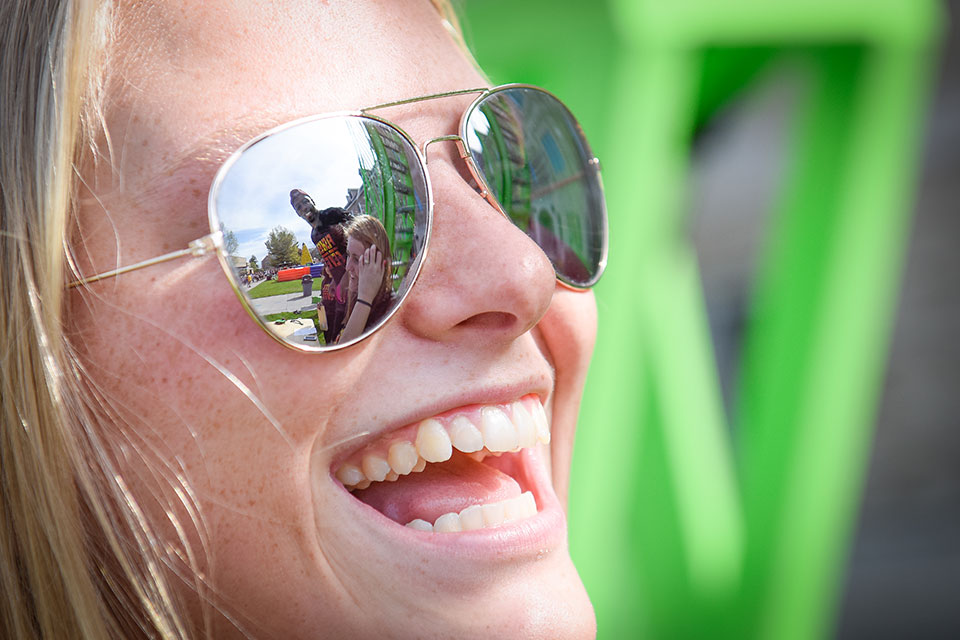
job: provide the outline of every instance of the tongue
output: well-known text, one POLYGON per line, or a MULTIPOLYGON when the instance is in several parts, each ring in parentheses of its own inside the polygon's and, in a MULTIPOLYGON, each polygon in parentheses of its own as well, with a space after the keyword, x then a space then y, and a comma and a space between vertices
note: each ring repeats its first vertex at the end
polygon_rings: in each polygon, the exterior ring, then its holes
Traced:
POLYGON ((400 477, 397 481, 375 483, 365 490, 355 492, 354 496, 398 523, 405 524, 418 517, 432 523, 441 515, 451 512, 459 512, 472 504, 489 504, 520 495, 522 489, 512 477, 501 471, 462 454, 455 453, 451 459, 443 463, 429 464, 422 472, 400 477))

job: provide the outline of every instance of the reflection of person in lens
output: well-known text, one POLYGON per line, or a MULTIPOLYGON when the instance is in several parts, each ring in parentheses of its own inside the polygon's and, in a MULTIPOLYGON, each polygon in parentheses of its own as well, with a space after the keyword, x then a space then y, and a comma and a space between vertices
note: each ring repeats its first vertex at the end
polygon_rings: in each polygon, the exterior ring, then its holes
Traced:
POLYGON ((391 257, 389 242, 384 226, 377 218, 367 215, 360 215, 342 226, 347 237, 347 259, 346 268, 349 278, 347 320, 339 341, 346 341, 359 337, 366 328, 374 326, 389 308, 392 296, 390 263, 391 257))
POLYGON ((317 208, 311 196, 301 189, 295 188, 290 191, 290 202, 297 214, 311 226, 311 239, 314 244, 318 244, 321 237, 326 233, 352 218, 353 214, 340 207, 332 207, 321 210, 317 208))
POLYGON ((311 226, 311 241, 316 245, 324 265, 324 273, 321 287, 321 302, 317 305, 323 307, 327 328, 324 332, 325 344, 333 343, 342 328, 346 313, 346 299, 345 294, 347 282, 344 280, 346 263, 346 237, 341 224, 351 219, 353 214, 336 206, 319 211, 310 195, 300 189, 295 188, 290 191, 290 203, 298 215, 311 226))

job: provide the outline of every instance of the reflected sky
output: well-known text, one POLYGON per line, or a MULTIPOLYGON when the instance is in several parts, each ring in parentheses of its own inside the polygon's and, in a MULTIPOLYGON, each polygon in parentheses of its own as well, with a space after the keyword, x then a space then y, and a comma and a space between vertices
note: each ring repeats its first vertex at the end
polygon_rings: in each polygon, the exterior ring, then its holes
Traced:
POLYGON ((347 205, 347 190, 363 186, 359 168, 372 166, 374 159, 361 119, 334 118, 318 120, 298 125, 267 137, 245 150, 230 168, 221 184, 217 197, 217 211, 226 231, 233 230, 240 244, 235 254, 247 258, 253 255, 260 261, 266 254, 264 242, 271 229, 279 225, 293 231, 298 242, 310 245, 310 226, 297 215, 290 203, 290 189, 298 188, 308 193, 318 208, 347 205))

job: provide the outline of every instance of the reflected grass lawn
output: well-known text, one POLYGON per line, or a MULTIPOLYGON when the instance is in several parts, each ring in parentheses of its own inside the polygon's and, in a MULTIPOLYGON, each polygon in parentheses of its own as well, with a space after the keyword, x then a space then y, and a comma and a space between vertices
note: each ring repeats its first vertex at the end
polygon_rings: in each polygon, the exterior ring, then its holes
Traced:
POLYGON ((298 279, 292 281, 280 282, 269 280, 262 282, 248 291, 248 295, 254 299, 284 294, 297 293, 302 293, 302 282, 298 279))

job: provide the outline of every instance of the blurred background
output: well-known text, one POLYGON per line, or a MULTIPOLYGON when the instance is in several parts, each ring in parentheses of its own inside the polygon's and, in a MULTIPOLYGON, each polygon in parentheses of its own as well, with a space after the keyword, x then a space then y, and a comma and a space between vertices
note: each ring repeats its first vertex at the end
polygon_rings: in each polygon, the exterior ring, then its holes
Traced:
POLYGON ((570 500, 571 550, 597 609, 600 638, 960 638, 960 183, 960 37, 952 27, 960 17, 960 0, 795 0, 791 2, 664 0, 466 0, 460 4, 468 42, 493 82, 525 82, 551 89, 576 113, 603 164, 612 236, 608 272, 596 289, 601 327, 578 432, 570 500))

